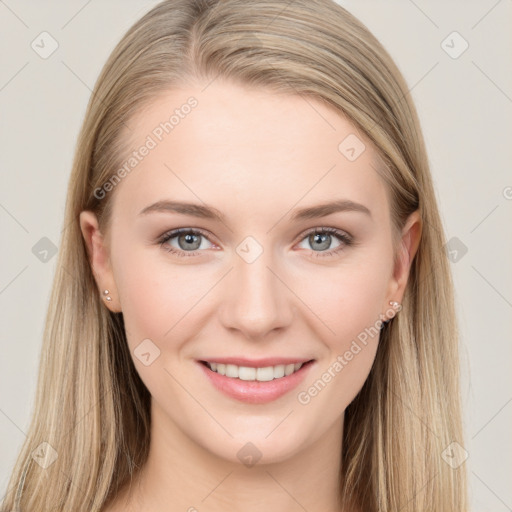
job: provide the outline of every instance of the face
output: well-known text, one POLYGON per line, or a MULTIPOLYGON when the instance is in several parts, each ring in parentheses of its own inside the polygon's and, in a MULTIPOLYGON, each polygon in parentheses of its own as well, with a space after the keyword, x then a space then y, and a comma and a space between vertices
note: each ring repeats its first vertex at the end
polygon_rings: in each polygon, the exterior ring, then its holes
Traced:
POLYGON ((101 239, 93 213, 83 212, 80 219, 100 289, 110 289, 112 310, 122 311, 129 346, 136 369, 153 397, 154 420, 183 432, 191 441, 213 454, 235 462, 241 460, 239 450, 251 441, 264 462, 281 461, 312 444, 334 428, 341 428, 344 410, 359 392, 370 371, 377 350, 379 321, 391 315, 389 301, 401 301, 416 242, 413 217, 403 230, 404 256, 394 267, 390 206, 386 188, 376 169, 376 153, 364 136, 338 113, 315 100, 242 87, 218 79, 206 88, 204 84, 173 90, 153 102, 130 123, 130 147, 137 151, 117 185, 105 192, 114 196, 112 222, 106 236, 101 239))

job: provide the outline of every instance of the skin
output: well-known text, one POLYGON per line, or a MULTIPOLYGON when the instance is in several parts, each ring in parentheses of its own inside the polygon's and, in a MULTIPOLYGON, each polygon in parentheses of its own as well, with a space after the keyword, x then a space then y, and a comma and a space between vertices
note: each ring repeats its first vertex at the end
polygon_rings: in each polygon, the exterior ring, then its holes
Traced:
MULTIPOLYGON (((113 223, 101 234, 94 214, 84 210, 79 219, 100 294, 107 288, 113 300, 104 304, 124 317, 129 347, 137 370, 152 396, 151 455, 130 488, 125 488, 109 510, 181 511, 262 510, 270 512, 357 510, 337 503, 344 410, 365 383, 376 353, 378 336, 373 337, 339 372, 332 372, 333 362, 350 348, 352 341, 390 309, 389 301, 401 302, 422 229, 417 211, 409 218, 403 230, 398 262, 394 267, 389 192, 376 171, 376 151, 344 116, 314 100, 244 87, 217 79, 210 85, 198 84, 168 91, 130 122, 130 143, 135 150, 171 112, 193 95, 199 103, 114 189, 113 223), (204 376, 196 360, 239 355, 251 358, 285 356, 315 359, 303 384, 271 403, 254 405, 240 402, 221 394, 204 376), (162 234, 178 228, 198 228, 207 233, 193 257, 179 257, 166 251, 157 241, 162 234), (164 211, 139 216, 140 210, 164 198, 213 206, 225 215, 225 222, 164 211), (342 211, 319 218, 296 221, 291 218, 297 209, 345 198, 366 206, 372 215, 356 211, 342 211), (348 246, 333 235, 324 244, 309 237, 309 231, 326 226, 351 234, 356 244, 348 246), (337 148, 348 134, 356 134, 367 147, 355 161, 349 161, 337 148), (247 263, 235 250, 248 235, 254 238, 264 251, 253 263, 247 263), (133 354, 137 346, 147 337, 160 349, 160 355, 147 367, 133 354), (330 368, 334 378, 306 404, 299 403, 297 393, 306 390, 330 368), (262 456, 252 468, 243 464, 236 453, 250 441, 262 456), (322 253, 342 246, 341 252, 322 257, 322 253)), ((187 242, 176 237, 165 244, 187 252, 187 242)))

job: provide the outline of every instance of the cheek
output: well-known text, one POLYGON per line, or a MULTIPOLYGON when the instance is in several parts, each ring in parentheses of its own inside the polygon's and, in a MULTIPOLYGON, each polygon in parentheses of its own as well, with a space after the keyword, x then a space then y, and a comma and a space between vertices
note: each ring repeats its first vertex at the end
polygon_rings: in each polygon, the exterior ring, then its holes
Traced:
MULTIPOLYGON (((384 282, 377 282, 368 275, 359 276, 352 273, 351 278, 333 284, 344 284, 342 288, 334 287, 330 297, 338 299, 326 306, 319 315, 330 330, 322 329, 326 333, 322 338, 325 350, 325 357, 322 357, 316 370, 298 391, 296 399, 304 408, 304 414, 314 417, 321 415, 327 423, 333 422, 355 398, 367 379, 376 356, 380 335, 379 315, 381 311, 381 291, 385 289, 384 282)), ((321 430, 323 423, 310 428, 321 430)))
POLYGON ((325 408, 333 418, 342 412, 357 395, 367 378, 375 358, 379 342, 381 314, 387 310, 383 307, 388 287, 392 258, 387 258, 377 251, 373 252, 369 251, 365 254, 360 253, 357 259, 342 265, 334 272, 332 268, 325 269, 312 280, 302 282, 301 296, 308 298, 307 304, 324 325, 316 331, 324 333, 321 338, 326 350, 326 356, 309 382, 305 383, 301 390, 303 394, 297 396, 299 403, 305 405, 313 401, 320 409, 325 408))
POLYGON ((194 306, 208 289, 205 283, 193 273, 175 265, 166 264, 164 251, 156 257, 149 257, 147 248, 123 251, 118 247, 117 258, 113 260, 117 290, 121 301, 122 311, 129 349, 138 374, 153 396, 158 397, 164 402, 173 403, 180 399, 179 386, 174 386, 172 378, 167 370, 173 366, 169 362, 180 358, 181 354, 180 350, 190 336, 191 324, 190 320, 194 318, 194 306))
POLYGON ((327 268, 315 269, 315 274, 304 278, 305 272, 300 275, 292 276, 291 282, 295 283, 294 290, 298 295, 311 310, 313 317, 323 325, 324 341, 333 349, 342 350, 346 343, 356 337, 367 328, 374 326, 386 310, 385 305, 386 295, 388 291, 391 259, 369 253, 360 254, 351 261, 346 260, 336 268, 331 267, 327 268))
POLYGON ((125 328, 130 348, 132 352, 142 340, 150 339, 161 349, 160 360, 182 358, 181 350, 188 340, 199 328, 201 321, 208 317, 208 304, 211 299, 208 295, 222 276, 207 266, 181 265, 166 260, 167 255, 163 249, 156 248, 150 257, 147 248, 136 250, 132 249, 119 258, 115 262, 115 277, 118 294, 120 295, 125 328))

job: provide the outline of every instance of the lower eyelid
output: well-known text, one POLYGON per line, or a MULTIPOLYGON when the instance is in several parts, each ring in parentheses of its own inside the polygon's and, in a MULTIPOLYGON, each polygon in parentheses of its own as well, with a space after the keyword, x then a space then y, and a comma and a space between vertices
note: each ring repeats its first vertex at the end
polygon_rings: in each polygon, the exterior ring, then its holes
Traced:
MULTIPOLYGON (((180 230, 171 231, 166 233, 159 238, 159 243, 166 251, 183 256, 196 256, 205 251, 204 249, 196 249, 192 251, 186 251, 168 245, 167 242, 177 237, 182 234, 191 234, 198 235, 207 240, 210 244, 215 245, 206 234, 196 229, 185 229, 181 228, 180 230)), ((317 251, 311 250, 313 254, 320 256, 333 254, 352 244, 353 240, 351 236, 343 232, 333 231, 333 229, 315 228, 301 235, 298 243, 303 242, 305 239, 313 234, 327 234, 333 237, 339 241, 340 245, 336 248, 323 251, 317 251)))

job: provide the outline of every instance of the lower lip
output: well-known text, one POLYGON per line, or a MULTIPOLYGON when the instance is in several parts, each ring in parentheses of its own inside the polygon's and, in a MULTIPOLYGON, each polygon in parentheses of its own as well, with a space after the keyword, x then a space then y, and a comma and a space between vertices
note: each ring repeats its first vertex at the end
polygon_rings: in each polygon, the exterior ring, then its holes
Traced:
POLYGON ((227 396, 246 403, 255 404, 261 404, 270 402, 275 400, 297 387, 304 379, 314 361, 310 361, 302 366, 299 370, 288 376, 283 377, 264 382, 256 381, 246 381, 235 378, 227 377, 211 370, 203 363, 199 362, 198 363, 202 370, 213 385, 227 396))

